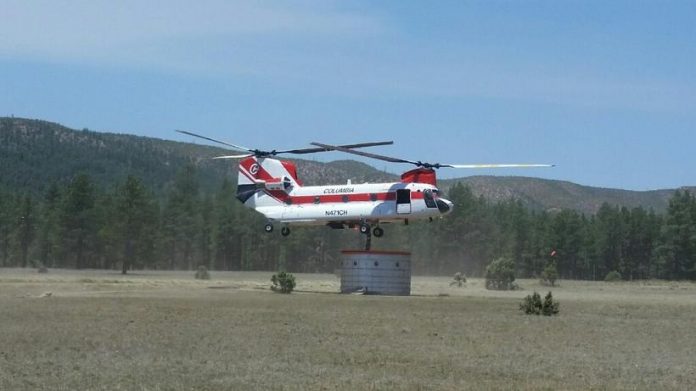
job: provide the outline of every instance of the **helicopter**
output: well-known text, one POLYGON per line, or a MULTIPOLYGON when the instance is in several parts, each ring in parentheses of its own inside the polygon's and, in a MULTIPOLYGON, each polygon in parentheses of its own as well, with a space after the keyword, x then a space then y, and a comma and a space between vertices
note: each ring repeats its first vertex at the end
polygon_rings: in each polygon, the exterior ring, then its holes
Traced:
POLYGON ((394 144, 393 141, 386 141, 341 145, 334 145, 316 142, 309 143, 315 147, 307 148, 268 151, 253 149, 181 130, 177 132, 217 143, 235 149, 236 154, 213 157, 213 159, 239 159, 238 172, 237 199, 246 206, 266 216, 265 232, 272 233, 278 224, 283 237, 291 234, 290 226, 305 225, 323 225, 334 229, 357 228, 363 235, 381 237, 385 234, 381 224, 427 219, 444 216, 452 212, 454 207, 452 202, 442 197, 437 185, 436 168, 470 168, 554 167, 552 164, 442 164, 402 159, 356 150, 362 148, 394 144), (345 184, 312 186, 304 186, 297 173, 296 165, 292 161, 276 159, 276 155, 287 154, 301 155, 330 151, 338 151, 393 163, 413 164, 414 168, 402 174, 399 182, 354 184, 349 180, 345 184))

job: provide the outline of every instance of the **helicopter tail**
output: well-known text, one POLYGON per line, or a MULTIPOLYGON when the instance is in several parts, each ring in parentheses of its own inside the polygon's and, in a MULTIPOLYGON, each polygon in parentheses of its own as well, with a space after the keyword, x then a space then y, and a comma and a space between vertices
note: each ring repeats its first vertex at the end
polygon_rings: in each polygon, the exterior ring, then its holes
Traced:
POLYGON ((301 183, 297 177, 297 171, 294 163, 270 158, 259 158, 251 156, 239 162, 238 173, 238 177, 237 198, 247 206, 254 208, 261 206, 274 206, 285 203, 289 198, 289 194, 296 188, 300 187, 301 183))

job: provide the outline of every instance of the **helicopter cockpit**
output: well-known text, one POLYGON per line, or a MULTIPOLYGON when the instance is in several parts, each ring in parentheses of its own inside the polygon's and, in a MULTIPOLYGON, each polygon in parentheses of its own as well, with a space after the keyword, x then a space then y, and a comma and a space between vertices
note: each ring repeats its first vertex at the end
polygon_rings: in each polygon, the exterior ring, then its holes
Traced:
POLYGON ((439 198, 439 189, 427 189, 423 191, 424 199, 427 208, 437 208, 442 214, 446 214, 451 212, 453 204, 449 201, 439 198))
POLYGON ((438 194, 436 190, 427 189, 423 191, 424 199, 427 208, 436 208, 437 206, 435 199, 435 195, 438 194))

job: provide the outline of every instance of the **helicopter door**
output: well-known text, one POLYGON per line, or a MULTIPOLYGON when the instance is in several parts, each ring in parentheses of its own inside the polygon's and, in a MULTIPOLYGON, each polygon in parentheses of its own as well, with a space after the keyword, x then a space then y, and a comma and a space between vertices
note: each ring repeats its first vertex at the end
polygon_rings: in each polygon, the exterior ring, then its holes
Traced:
POLYGON ((397 214, 411 214, 411 198, 410 189, 398 189, 396 192, 396 196, 397 214))

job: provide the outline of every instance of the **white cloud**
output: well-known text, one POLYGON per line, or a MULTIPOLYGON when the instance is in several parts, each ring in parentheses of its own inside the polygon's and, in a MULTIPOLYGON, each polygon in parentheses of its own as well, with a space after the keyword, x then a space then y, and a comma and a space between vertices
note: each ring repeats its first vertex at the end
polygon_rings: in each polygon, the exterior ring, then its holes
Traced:
MULTIPOLYGON (((205 45, 207 39, 223 38, 230 41, 251 36, 318 36, 331 37, 369 34, 379 30, 379 24, 373 19, 357 14, 336 11, 329 3, 296 2, 291 5, 283 2, 177 1, 38 1, 6 0, 1 3, 3 19, 0 25, 0 53, 3 57, 73 62, 116 62, 122 65, 132 64, 136 66, 155 62, 164 67, 173 59, 167 58, 166 52, 186 50, 186 45, 205 45)), ((176 69, 180 64, 172 64, 176 69)))
POLYGON ((182 1, 140 1, 130 0, 44 1, 4 0, 0 5, 0 58, 92 65, 131 69, 147 69, 159 72, 181 72, 212 76, 251 77, 291 91, 301 90, 303 94, 356 96, 478 97, 536 101, 576 106, 686 112, 695 110, 696 97, 691 86, 659 81, 622 79, 619 75, 603 75, 556 68, 545 63, 544 58, 526 68, 515 55, 487 57, 469 46, 477 37, 465 37, 449 46, 440 42, 435 49, 409 35, 388 29, 389 21, 380 19, 366 10, 362 13, 346 11, 337 3, 327 1, 279 2, 182 1))

